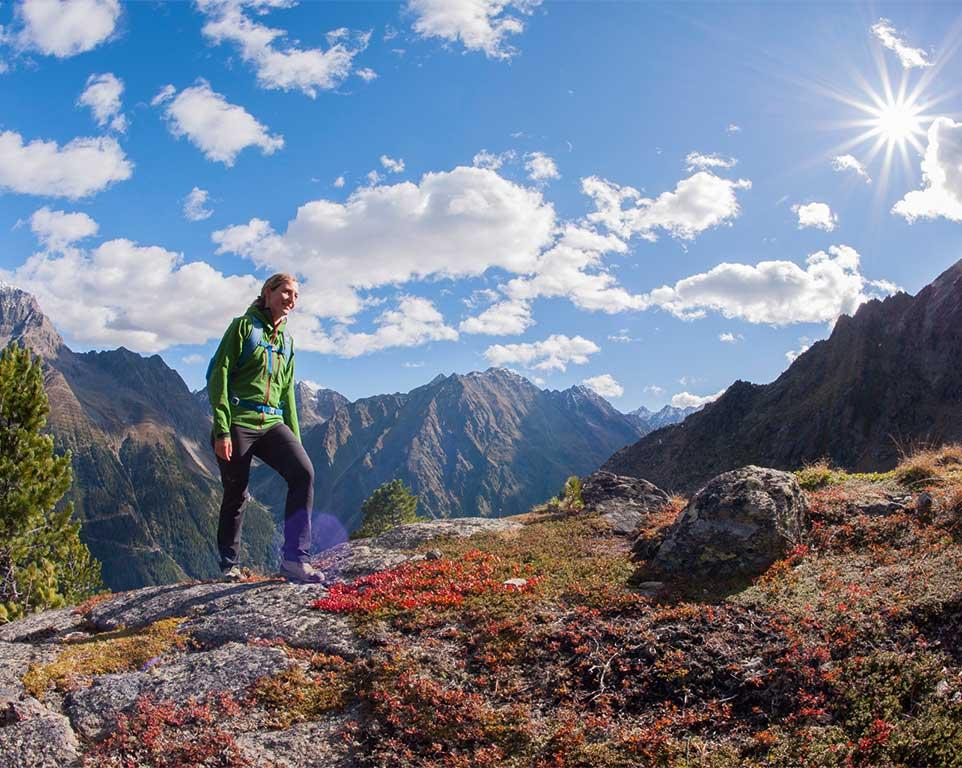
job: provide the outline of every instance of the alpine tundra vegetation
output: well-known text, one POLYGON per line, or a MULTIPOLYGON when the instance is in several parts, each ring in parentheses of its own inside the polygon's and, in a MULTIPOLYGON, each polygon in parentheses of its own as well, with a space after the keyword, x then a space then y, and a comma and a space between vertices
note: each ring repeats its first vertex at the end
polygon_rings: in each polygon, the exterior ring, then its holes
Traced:
POLYGON ((550 766, 877 767, 958 765, 962 739, 962 447, 948 446, 912 455, 886 474, 850 474, 822 463, 791 474, 751 467, 721 476, 690 500, 658 497, 632 479, 603 473, 584 479, 581 502, 570 492, 520 516, 498 520, 462 519, 407 524, 374 538, 345 542, 322 556, 317 565, 338 575, 326 586, 292 585, 258 577, 239 584, 196 581, 105 596, 0 627, 8 724, 0 728, 0 748, 42 764, 184 768, 195 766, 550 766), (656 582, 644 577, 672 539, 697 536, 700 522, 742 531, 751 518, 759 535, 783 538, 762 563, 753 537, 707 561, 697 581, 678 573, 656 582), (631 514, 636 522, 631 535, 617 534, 611 525, 631 514), (721 494, 732 502, 721 512, 710 501, 721 494), (786 502, 800 527, 785 528, 786 502), (49 724, 40 740, 38 718, 49 724))

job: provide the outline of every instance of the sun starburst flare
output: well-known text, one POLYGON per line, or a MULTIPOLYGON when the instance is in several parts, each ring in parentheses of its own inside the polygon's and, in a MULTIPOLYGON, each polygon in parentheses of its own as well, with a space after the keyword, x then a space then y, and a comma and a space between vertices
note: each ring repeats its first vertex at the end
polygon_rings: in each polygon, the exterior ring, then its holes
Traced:
POLYGON ((871 165, 879 155, 883 155, 881 170, 878 174, 879 182, 878 192, 883 195, 892 172, 894 158, 897 152, 903 171, 907 174, 911 173, 912 159, 910 155, 910 148, 920 155, 925 153, 924 141, 928 126, 936 118, 928 111, 941 99, 928 97, 923 93, 928 80, 923 77, 909 93, 907 77, 903 77, 897 91, 893 90, 886 71, 882 70, 882 89, 880 93, 863 80, 861 97, 838 97, 846 104, 861 113, 860 117, 844 122, 846 127, 861 129, 855 136, 843 143, 839 151, 847 151, 868 144, 868 149, 863 151, 862 163, 866 166, 871 165))

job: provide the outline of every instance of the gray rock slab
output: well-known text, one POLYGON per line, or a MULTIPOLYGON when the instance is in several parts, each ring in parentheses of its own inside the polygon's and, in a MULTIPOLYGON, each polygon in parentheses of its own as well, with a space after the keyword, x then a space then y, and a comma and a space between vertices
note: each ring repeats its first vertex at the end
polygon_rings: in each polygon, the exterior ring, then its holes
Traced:
POLYGON ((427 521, 400 526, 376 537, 345 542, 323 552, 314 559, 314 565, 324 571, 328 582, 341 581, 351 581, 378 571, 393 567, 410 560, 423 559, 423 554, 413 551, 418 547, 439 537, 469 537, 478 533, 510 531, 521 527, 521 523, 507 519, 493 519, 477 517, 427 521))
POLYGON ((123 626, 130 628, 144 626, 168 617, 188 617, 180 630, 208 648, 230 642, 246 642, 252 639, 278 639, 298 647, 312 648, 353 658, 362 653, 365 646, 355 634, 351 620, 343 615, 330 614, 311 608, 311 604, 327 592, 322 585, 298 584, 275 580, 255 582, 233 583, 220 582, 153 587, 126 593, 96 606, 90 613, 90 621, 99 631, 111 630, 123 626))
POLYGON ((345 714, 323 720, 296 724, 286 730, 260 731, 237 735, 236 742, 244 750, 245 756, 253 761, 256 768, 353 768, 357 764, 349 757, 349 747, 339 735, 339 731, 351 715, 345 714))
POLYGON ((14 701, 0 699, 0 766, 7 768, 67 768, 79 764, 79 744, 67 718, 48 709, 35 699, 27 697, 14 701))
POLYGON ((670 497, 666 492, 644 479, 624 476, 605 471, 598 471, 587 477, 583 482, 581 495, 584 503, 586 512, 598 514, 607 521, 616 534, 629 535, 635 532, 642 523, 647 515, 669 503, 670 497))
POLYGON ((100 676, 95 679, 90 687, 72 692, 65 701, 65 708, 75 729, 85 737, 93 739, 102 737, 115 722, 117 715, 127 710, 142 696, 149 696, 156 700, 171 700, 182 703, 192 696, 199 699, 218 692, 239 694, 260 677, 277 674, 295 664, 281 648, 229 643, 211 651, 182 654, 170 663, 156 665, 144 671, 100 676))
POLYGON ((0 642, 16 642, 33 643, 50 641, 54 642, 61 636, 69 632, 80 630, 84 618, 77 613, 74 608, 69 607, 44 611, 10 623, 0 625, 0 642))
POLYGON ((299 585, 280 582, 262 582, 244 586, 248 589, 228 592, 211 601, 207 609, 185 622, 181 629, 203 645, 214 646, 227 642, 244 642, 256 638, 282 640, 291 646, 314 649, 354 659, 365 652, 366 644, 355 634, 353 621, 348 616, 324 612, 310 607, 314 601, 326 595, 326 590, 320 585, 299 585))
POLYGON ((0 642, 0 693, 13 693, 18 696, 23 693, 22 678, 32 664, 45 664, 54 660, 58 654, 59 650, 58 646, 47 644, 32 645, 24 643, 18 643, 0 642))
POLYGON ((250 588, 253 585, 222 582, 185 582, 176 584, 148 587, 118 594, 110 599, 94 606, 88 613, 88 622, 99 631, 110 631, 121 627, 136 628, 148 625, 162 619, 188 616, 205 612, 217 598, 250 588))

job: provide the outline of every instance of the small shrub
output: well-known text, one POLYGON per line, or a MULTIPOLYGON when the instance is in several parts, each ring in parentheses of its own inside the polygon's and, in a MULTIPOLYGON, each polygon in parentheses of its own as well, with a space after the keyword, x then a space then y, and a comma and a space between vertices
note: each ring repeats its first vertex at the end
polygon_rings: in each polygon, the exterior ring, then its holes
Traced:
POLYGON ((475 550, 467 552, 458 560, 443 558, 439 560, 407 562, 393 568, 365 576, 351 583, 339 583, 332 585, 327 596, 312 603, 312 607, 331 612, 361 615, 384 614, 393 615, 425 608, 437 611, 462 605, 468 597, 490 593, 530 592, 539 582, 533 574, 527 574, 525 585, 518 587, 504 584, 505 580, 522 575, 519 569, 513 568, 498 557, 475 550))
POLYGON ((354 539, 376 536, 398 526, 417 521, 417 513, 418 498, 399 478, 380 485, 363 503, 361 509, 363 520, 361 527, 350 536, 354 539))
POLYGON ((224 721, 237 716, 241 712, 238 704, 225 694, 210 697, 205 703, 189 702, 182 706, 169 701, 156 702, 148 697, 139 698, 132 715, 119 715, 115 729, 107 738, 93 746, 84 757, 83 766, 89 768, 232 768, 253 768, 253 763, 245 757, 232 736, 221 727, 224 721))
POLYGON ((808 464, 794 473, 799 484, 804 490, 814 490, 842 482, 847 477, 845 472, 832 469, 827 459, 822 459, 816 462, 808 464))
POLYGON ((937 448, 922 449, 905 456, 895 470, 895 477, 902 485, 914 489, 919 488, 926 484, 939 485, 951 475, 958 475, 962 470, 962 444, 948 444, 937 448))
POLYGON ((360 695, 372 714, 372 720, 365 732, 371 764, 415 768, 499 768, 513 763, 510 758, 526 752, 531 744, 528 715, 523 708, 496 708, 479 694, 445 684, 431 677, 427 671, 415 671, 404 657, 395 657, 374 665, 370 672, 371 684, 360 695))
POLYGON ((562 490, 559 496, 563 506, 572 511, 577 511, 584 508, 584 503, 582 497, 582 483, 580 477, 573 475, 568 477, 562 490))

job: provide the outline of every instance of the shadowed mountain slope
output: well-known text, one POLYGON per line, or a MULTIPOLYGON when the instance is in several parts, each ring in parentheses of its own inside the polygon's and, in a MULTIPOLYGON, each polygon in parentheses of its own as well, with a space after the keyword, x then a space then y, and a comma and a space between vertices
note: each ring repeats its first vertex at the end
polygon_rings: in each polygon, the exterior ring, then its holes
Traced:
MULTIPOLYGON (((405 394, 378 395, 338 407, 328 421, 305 430, 302 438, 316 470, 315 513, 334 517, 349 530, 358 527, 361 502, 380 484, 399 477, 420 496, 419 513, 435 518, 469 516, 497 517, 519 513, 557 492, 568 475, 592 472, 617 447, 630 443, 641 434, 636 424, 591 390, 581 386, 562 391, 543 391, 526 379, 501 368, 461 375, 442 376, 405 394)), ((282 491, 280 480, 263 468, 255 473, 254 492, 260 499, 278 498, 282 491)))
POLYGON ((788 469, 826 457, 841 468, 853 470, 887 469, 895 466, 901 452, 915 445, 962 441, 962 260, 913 297, 903 293, 863 304, 852 317, 840 316, 829 339, 816 343, 773 382, 763 386, 737 380, 720 398, 680 424, 655 431, 612 456, 603 467, 609 471, 644 478, 664 488, 691 492, 714 475, 748 464, 788 469))

